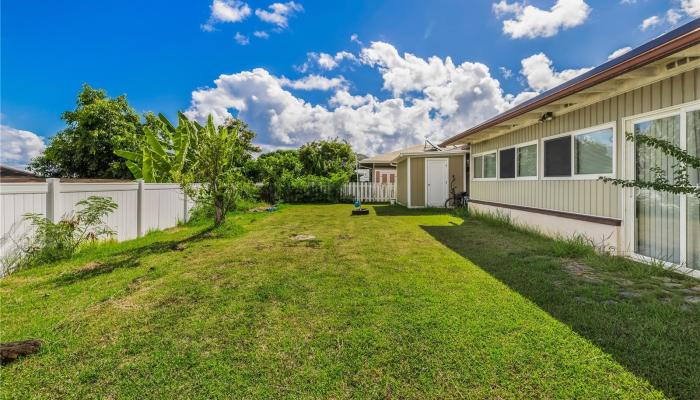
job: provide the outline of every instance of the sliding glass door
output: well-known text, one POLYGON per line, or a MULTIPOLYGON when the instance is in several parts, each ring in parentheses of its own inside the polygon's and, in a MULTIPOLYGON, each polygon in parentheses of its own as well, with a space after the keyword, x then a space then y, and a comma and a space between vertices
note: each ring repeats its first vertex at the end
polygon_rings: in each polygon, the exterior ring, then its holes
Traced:
MULTIPOLYGON (((692 196, 676 195, 643 189, 634 189, 634 219, 633 238, 634 252, 639 255, 700 270, 700 200, 692 196)), ((700 153, 700 110, 687 108, 670 113, 632 122, 631 128, 634 135, 646 135, 663 139, 695 155, 700 153)), ((676 159, 648 146, 634 146, 634 175, 637 180, 652 181, 662 176, 670 181, 674 181, 674 171, 678 169, 678 163, 676 159)), ((698 184, 698 170, 688 171, 692 183, 698 184)))
MULTIPOLYGON (((689 268, 700 270, 700 199, 688 195, 686 209, 687 217, 686 221, 687 237, 687 263, 689 268)), ((686 113, 686 149, 689 154, 696 157, 700 156, 700 110, 694 110, 686 113)), ((700 169, 690 169, 689 174, 690 182, 696 186, 700 185, 700 169)))
MULTIPOLYGON (((635 252, 641 255, 678 264, 681 260, 680 253, 680 196, 649 190, 635 189, 635 252)), ((658 173, 669 179, 673 180, 673 159, 659 151, 645 146, 636 146, 635 152, 636 168, 636 179, 643 181, 653 181, 658 173)), ((635 123, 633 127, 635 135, 645 135, 666 140, 680 147, 680 115, 666 117, 635 123)))

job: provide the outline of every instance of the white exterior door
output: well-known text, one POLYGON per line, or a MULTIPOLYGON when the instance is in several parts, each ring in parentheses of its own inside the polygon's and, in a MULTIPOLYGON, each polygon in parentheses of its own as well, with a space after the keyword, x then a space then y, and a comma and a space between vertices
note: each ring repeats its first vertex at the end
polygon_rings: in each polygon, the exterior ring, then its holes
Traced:
POLYGON ((427 158, 425 174, 426 178, 426 205, 429 207, 443 207, 448 197, 448 160, 443 158, 439 159, 435 159, 427 158))

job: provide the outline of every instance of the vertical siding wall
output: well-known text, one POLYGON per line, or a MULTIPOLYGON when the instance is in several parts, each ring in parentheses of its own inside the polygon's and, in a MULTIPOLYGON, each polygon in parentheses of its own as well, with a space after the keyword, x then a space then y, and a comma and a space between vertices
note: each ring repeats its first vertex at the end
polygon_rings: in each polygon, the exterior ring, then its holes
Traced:
MULTIPOLYGON (((616 121, 616 172, 619 177, 622 171, 622 156, 625 140, 625 132, 621 122, 623 118, 637 115, 698 100, 700 96, 700 68, 692 70, 568 113, 557 117, 551 121, 530 126, 491 140, 472 145, 472 156, 484 152, 544 138, 554 135, 587 128, 616 121)), ((621 191, 616 187, 594 180, 541 180, 542 171, 538 171, 541 179, 529 181, 508 180, 484 181, 470 181, 472 198, 480 200, 614 218, 621 218, 621 191)), ((542 156, 542 141, 538 145, 538 162, 542 156)))
POLYGON ((412 157, 410 161, 411 163, 411 168, 410 172, 411 176, 411 207, 421 207, 425 206, 425 158, 414 158, 412 157))
MULTIPOLYGON (((456 156, 450 156, 448 162, 449 167, 448 174, 449 181, 451 182, 453 176, 456 178, 454 183, 457 193, 462 192, 466 190, 464 187, 465 180, 464 178, 466 171, 466 167, 464 161, 466 156, 462 155, 456 156)), ((448 194, 449 192, 449 186, 448 188, 448 194)))
MULTIPOLYGON (((61 183, 58 187, 56 212, 60 216, 74 212, 76 203, 93 195, 98 196, 111 197, 119 206, 107 219, 106 224, 118 233, 116 237, 119 241, 136 238, 138 234, 138 183, 112 183, 108 184, 88 183, 61 183)), ((22 220, 25 213, 37 213, 47 215, 50 205, 47 201, 49 190, 47 183, 1 183, 0 188, 0 224, 2 239, 0 247, 0 258, 12 250, 13 244, 9 237, 16 239, 29 232, 30 226, 22 220)), ((143 233, 156 229, 163 229, 176 226, 178 222, 186 219, 185 206, 189 211, 194 203, 186 200, 178 185, 168 184, 145 184, 143 194, 143 233)), ((0 265, 0 277, 4 274, 0 265)))
POLYGON ((403 160, 397 164, 397 168, 396 193, 397 202, 403 205, 407 205, 407 161, 403 160))

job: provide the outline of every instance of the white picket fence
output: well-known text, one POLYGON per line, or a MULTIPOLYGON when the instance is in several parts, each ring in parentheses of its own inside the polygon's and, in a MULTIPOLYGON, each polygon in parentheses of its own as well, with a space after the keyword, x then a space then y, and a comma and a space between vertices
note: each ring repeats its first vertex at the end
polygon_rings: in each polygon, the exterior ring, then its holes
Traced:
POLYGON ((151 230, 170 228, 177 225, 178 221, 186 221, 190 210, 194 204, 184 195, 178 184, 154 184, 139 182, 115 183, 64 183, 57 179, 47 179, 47 182, 27 183, 0 183, 0 234, 4 239, 0 248, 0 257, 4 256, 13 247, 13 242, 6 239, 10 236, 17 238, 28 232, 29 226, 23 219, 25 213, 42 213, 55 222, 74 211, 76 203, 92 195, 112 198, 117 204, 118 208, 108 216, 106 223, 117 233, 116 239, 120 241, 139 237, 151 230))
POLYGON ((350 182, 343 185, 342 192, 343 197, 354 200, 359 200, 362 202, 389 202, 396 199, 396 183, 382 183, 360 182, 350 182))

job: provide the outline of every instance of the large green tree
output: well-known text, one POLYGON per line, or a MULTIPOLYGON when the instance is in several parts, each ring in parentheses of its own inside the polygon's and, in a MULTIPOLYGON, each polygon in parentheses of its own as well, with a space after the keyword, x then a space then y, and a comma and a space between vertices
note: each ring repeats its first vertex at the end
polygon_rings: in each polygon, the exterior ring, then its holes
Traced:
POLYGON ((303 166, 296 150, 278 150, 263 154, 255 160, 248 161, 246 172, 249 177, 256 182, 262 183, 262 195, 269 202, 274 203, 282 197, 283 193, 283 184, 302 174, 303 166))
POLYGON ((52 177, 85 178, 108 178, 131 179, 132 175, 127 167, 124 159, 114 154, 114 149, 137 150, 142 140, 141 120, 139 115, 129 106, 125 94, 111 99, 103 89, 95 89, 85 83, 78 95, 75 110, 64 112, 60 117, 68 126, 54 136, 42 155, 34 159, 29 165, 29 169, 41 175, 52 177))
POLYGON ((340 174, 351 176, 356 166, 356 156, 349 144, 345 141, 335 139, 333 140, 314 141, 304 144, 299 150, 299 159, 303 166, 304 174, 322 177, 328 177, 340 174))

